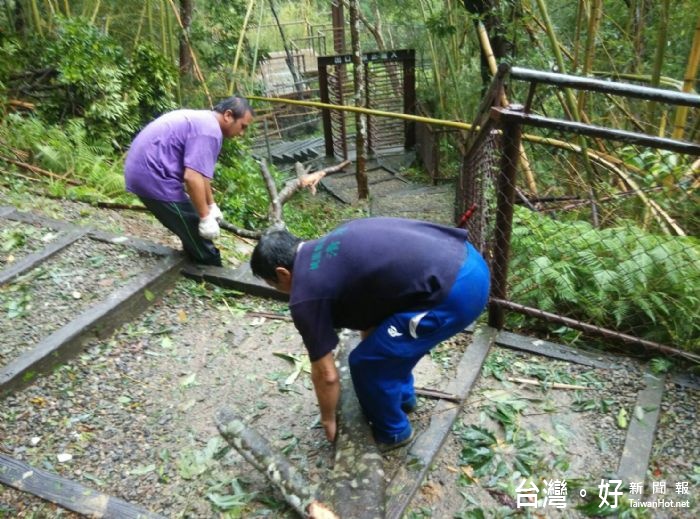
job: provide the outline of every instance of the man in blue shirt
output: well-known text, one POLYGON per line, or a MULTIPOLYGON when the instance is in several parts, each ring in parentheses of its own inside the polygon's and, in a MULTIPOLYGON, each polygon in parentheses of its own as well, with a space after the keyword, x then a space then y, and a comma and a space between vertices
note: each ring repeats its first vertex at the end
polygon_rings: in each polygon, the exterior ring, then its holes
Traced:
POLYGON ((489 271, 482 257, 466 240, 466 231, 427 222, 394 218, 365 218, 346 223, 322 238, 306 242, 286 231, 276 231, 263 236, 253 252, 251 266, 253 273, 280 291, 290 294, 291 315, 309 353, 312 367, 312 379, 321 411, 321 421, 329 441, 334 441, 336 433, 336 407, 340 390, 339 379, 332 352, 338 342, 337 327, 361 330, 362 341, 349 355, 349 363, 356 394, 382 451, 408 443, 414 435, 407 415, 416 405, 412 370, 422 356, 439 343, 461 331, 478 317, 486 305, 489 291, 489 271))

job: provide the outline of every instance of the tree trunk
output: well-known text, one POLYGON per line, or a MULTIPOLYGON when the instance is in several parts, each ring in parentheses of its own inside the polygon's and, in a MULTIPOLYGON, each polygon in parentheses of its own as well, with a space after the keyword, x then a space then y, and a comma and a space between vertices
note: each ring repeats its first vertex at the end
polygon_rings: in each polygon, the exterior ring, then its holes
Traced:
MULTIPOLYGON (((653 65, 651 87, 658 88, 660 81, 661 72, 663 64, 667 42, 667 34, 669 14, 669 0, 661 0, 660 5, 660 14, 658 27, 656 51, 653 65)), ((656 118, 656 102, 649 102, 649 122, 653 124, 656 118)), ((659 127, 663 126, 659 123, 659 127)))
MULTIPOLYGON (((354 89, 355 107, 366 107, 365 96, 364 63, 363 64, 359 35, 359 21, 357 0, 349 0, 349 9, 351 32, 354 89)), ((363 201, 369 198, 369 192, 366 169, 367 151, 367 115, 357 112, 355 116, 356 126, 356 176, 358 191, 358 198, 363 201)))
MULTIPOLYGON (((282 494, 286 502, 302 517, 309 517, 310 507, 322 506, 315 498, 316 489, 287 458, 272 447, 267 440, 253 429, 246 426, 242 419, 229 409, 221 409, 216 416, 217 427, 224 439, 232 446, 250 463, 259 471, 266 475, 269 480, 282 494)), ((335 517, 334 513, 326 517, 335 517)), ((312 517, 320 515, 314 513, 312 517)))
POLYGON ((187 33, 191 24, 193 7, 194 0, 180 0, 180 19, 182 26, 182 32, 179 38, 179 69, 180 77, 183 78, 191 75, 192 69, 192 58, 188 43, 187 33))

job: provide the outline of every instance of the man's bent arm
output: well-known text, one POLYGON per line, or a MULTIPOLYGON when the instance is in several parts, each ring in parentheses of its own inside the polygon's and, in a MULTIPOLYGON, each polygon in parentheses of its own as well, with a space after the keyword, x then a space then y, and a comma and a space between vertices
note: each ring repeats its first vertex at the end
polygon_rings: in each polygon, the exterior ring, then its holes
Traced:
POLYGON ((211 198, 211 192, 210 181, 201 174, 196 171, 189 168, 185 168, 184 177, 184 181, 187 191, 194 206, 200 217, 203 218, 209 213, 209 205, 208 198, 211 198))
POLYGON ((331 442, 335 440, 336 432, 336 409, 340 393, 340 382, 338 373, 335 364, 333 353, 329 353, 317 360, 311 363, 311 375, 320 409, 321 417, 321 422, 326 433, 327 439, 331 442))

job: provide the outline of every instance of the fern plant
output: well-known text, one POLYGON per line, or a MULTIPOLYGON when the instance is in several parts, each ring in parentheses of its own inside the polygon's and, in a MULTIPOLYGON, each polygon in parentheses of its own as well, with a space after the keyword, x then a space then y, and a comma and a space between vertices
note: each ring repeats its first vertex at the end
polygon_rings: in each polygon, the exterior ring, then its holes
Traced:
POLYGON ((55 196, 67 196, 89 202, 109 200, 130 203, 136 200, 125 191, 121 157, 107 143, 94 142, 90 140, 83 119, 72 119, 61 127, 48 125, 39 119, 11 114, 0 123, 0 141, 12 148, 28 152, 29 162, 78 183, 77 186, 56 179, 44 178, 47 184, 48 192, 55 196))
POLYGON ((565 223, 553 220, 533 212, 518 208, 514 219, 513 250, 509 291, 514 301, 640 337, 692 350, 700 350, 700 242, 694 237, 673 237, 650 234, 630 223, 599 230, 584 222, 565 223))

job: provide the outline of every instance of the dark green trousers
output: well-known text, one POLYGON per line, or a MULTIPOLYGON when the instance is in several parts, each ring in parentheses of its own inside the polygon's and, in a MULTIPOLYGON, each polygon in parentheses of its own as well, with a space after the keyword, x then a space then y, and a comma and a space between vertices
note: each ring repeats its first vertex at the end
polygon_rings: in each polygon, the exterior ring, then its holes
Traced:
POLYGON ((212 241, 201 237, 198 232, 199 216, 191 202, 166 202, 143 197, 139 197, 142 202, 157 219, 162 224, 180 238, 184 250, 193 262, 207 265, 222 266, 220 253, 212 241))

